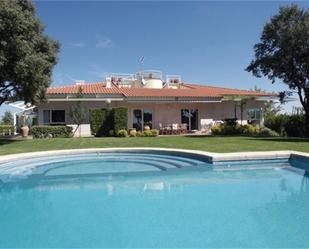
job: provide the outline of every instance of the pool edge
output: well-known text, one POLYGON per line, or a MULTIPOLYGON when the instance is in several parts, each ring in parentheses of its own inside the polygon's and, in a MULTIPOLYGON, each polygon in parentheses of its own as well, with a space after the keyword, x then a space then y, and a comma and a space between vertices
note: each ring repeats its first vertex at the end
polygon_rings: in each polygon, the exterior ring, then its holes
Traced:
POLYGON ((143 147, 135 147, 131 148, 125 147, 119 148, 95 148, 79 149, 57 150, 44 151, 13 154, 6 155, 0 156, 0 163, 3 163, 18 160, 36 157, 40 157, 58 155, 89 153, 116 152, 155 152, 172 153, 175 155, 181 155, 194 156, 206 161, 210 163, 230 161, 236 161, 257 160, 288 159, 292 158, 307 159, 309 160, 309 153, 307 153, 289 150, 283 151, 269 151, 247 152, 216 153, 196 150, 175 149, 171 148, 143 147))

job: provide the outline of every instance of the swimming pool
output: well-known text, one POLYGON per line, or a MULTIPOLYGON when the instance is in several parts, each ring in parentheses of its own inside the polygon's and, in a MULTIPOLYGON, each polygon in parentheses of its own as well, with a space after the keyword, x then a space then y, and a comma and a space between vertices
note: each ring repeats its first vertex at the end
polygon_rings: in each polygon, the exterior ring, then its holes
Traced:
POLYGON ((305 172, 303 168, 308 166, 308 162, 284 159, 257 161, 212 163, 203 158, 167 153, 138 152, 134 153, 123 152, 119 153, 95 153, 49 156, 4 163, 0 164, 0 247, 135 247, 286 247, 309 247, 309 177, 304 176, 305 172))

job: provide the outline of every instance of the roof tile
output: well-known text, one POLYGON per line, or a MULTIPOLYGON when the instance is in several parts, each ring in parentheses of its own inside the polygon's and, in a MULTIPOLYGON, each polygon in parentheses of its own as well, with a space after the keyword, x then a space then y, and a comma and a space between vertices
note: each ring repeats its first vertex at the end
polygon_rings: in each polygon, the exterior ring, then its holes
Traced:
POLYGON ((50 87, 47 91, 47 95, 62 94, 77 94, 81 86, 83 90, 82 93, 85 94, 113 94, 118 95, 120 94, 126 97, 220 97, 228 95, 241 95, 264 96, 272 96, 277 95, 273 93, 269 93, 254 91, 236 89, 217 87, 203 85, 193 84, 184 84, 182 88, 177 89, 165 88, 161 89, 141 88, 119 88, 113 85, 111 88, 106 88, 105 82, 99 82, 95 83, 86 83, 83 85, 72 85, 57 87, 50 87))

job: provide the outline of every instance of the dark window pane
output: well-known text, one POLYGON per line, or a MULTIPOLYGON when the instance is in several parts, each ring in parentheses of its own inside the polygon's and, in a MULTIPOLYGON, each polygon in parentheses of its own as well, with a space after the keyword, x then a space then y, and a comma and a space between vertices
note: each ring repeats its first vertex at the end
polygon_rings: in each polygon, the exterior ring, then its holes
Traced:
POLYGON ((52 123, 65 123, 65 111, 63 110, 52 110, 52 123))
POLYGON ((191 130, 198 130, 198 110, 196 109, 191 109, 190 115, 191 119, 191 130))
POLYGON ((190 114, 188 109, 181 109, 181 123, 183 124, 187 124, 187 129, 189 129, 189 120, 190 114))
POLYGON ((144 109, 143 113, 144 117, 143 115, 144 121, 144 126, 149 126, 151 130, 152 128, 152 110, 150 109, 144 109))
POLYGON ((142 130, 142 111, 140 109, 137 109, 133 110, 133 128, 134 128, 138 131, 142 130))
POLYGON ((43 110, 43 123, 45 124, 49 124, 50 122, 50 110, 43 110))

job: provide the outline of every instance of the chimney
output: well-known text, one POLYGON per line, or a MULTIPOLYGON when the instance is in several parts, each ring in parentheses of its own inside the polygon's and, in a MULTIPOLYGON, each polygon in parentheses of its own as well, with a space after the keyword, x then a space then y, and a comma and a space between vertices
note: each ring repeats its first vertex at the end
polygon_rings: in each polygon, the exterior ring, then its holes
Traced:
POLYGON ((111 88, 111 77, 106 77, 106 88, 111 88))

